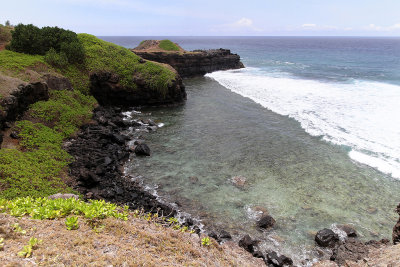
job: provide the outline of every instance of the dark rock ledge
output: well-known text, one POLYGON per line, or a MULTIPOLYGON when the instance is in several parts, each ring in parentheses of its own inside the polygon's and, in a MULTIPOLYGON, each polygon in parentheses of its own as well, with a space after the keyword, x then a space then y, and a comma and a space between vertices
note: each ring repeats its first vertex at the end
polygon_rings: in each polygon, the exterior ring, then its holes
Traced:
POLYGON ((183 78, 204 75, 208 73, 220 70, 237 69, 244 68, 243 64, 240 60, 240 56, 236 54, 232 54, 230 50, 220 48, 222 49, 204 50, 197 50, 190 52, 149 52, 137 50, 131 50, 137 55, 145 59, 167 64, 171 65, 179 74, 183 78))

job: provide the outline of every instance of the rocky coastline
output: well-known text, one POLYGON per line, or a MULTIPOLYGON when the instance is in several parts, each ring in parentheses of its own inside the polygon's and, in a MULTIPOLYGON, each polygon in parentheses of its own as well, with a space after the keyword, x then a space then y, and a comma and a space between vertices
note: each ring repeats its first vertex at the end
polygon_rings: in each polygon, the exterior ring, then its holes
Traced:
POLYGON ((189 52, 175 52, 155 51, 157 52, 150 51, 132 50, 133 52, 144 59, 163 63, 171 65, 179 74, 183 78, 206 75, 204 74, 220 70, 237 69, 244 68, 243 64, 240 60, 240 56, 236 54, 232 54, 230 49, 222 49, 204 50, 196 50, 189 52))
MULTIPOLYGON (((101 105, 93 110, 93 118, 91 122, 82 126, 76 136, 64 142, 64 149, 75 158, 69 167, 69 175, 74 178, 68 184, 78 191, 87 199, 101 199, 128 206, 133 209, 142 209, 146 212, 158 213, 168 217, 176 216, 180 212, 172 205, 164 202, 149 192, 136 180, 124 173, 124 164, 132 157, 145 156, 151 153, 143 140, 145 136, 143 133, 157 130, 157 124, 150 120, 138 117, 127 120, 123 115, 123 111, 133 107, 175 105, 184 103, 186 96, 185 88, 181 78, 201 75, 217 70, 241 68, 240 57, 225 49, 205 51, 194 51, 189 53, 147 52, 143 57, 149 60, 171 64, 179 74, 164 94, 150 88, 138 77, 133 77, 137 88, 130 88, 120 84, 120 78, 117 74, 109 72, 93 72, 90 76, 90 88, 92 94, 101 105), (137 129, 138 135, 126 134, 137 129)), ((340 229, 342 236, 329 229, 320 230, 314 238, 320 249, 320 260, 327 260, 329 264, 345 265, 350 262, 365 261, 371 251, 389 247, 390 241, 386 240, 362 242, 357 239, 357 234, 354 228, 346 226, 340 229)), ((55 90, 71 90, 71 84, 68 79, 46 76, 45 81, 22 85, 8 97, 1 99, 0 125, 2 129, 6 128, 32 104, 49 98, 48 88, 55 90)), ((264 251, 258 246, 259 242, 246 235, 239 238, 239 245, 255 257, 262 258, 267 266, 292 266, 293 262, 291 258, 273 251, 264 251)), ((206 233, 217 241, 222 242, 232 239, 231 233, 206 226, 206 233)), ((270 216, 262 216, 257 224, 259 228, 268 229, 277 222, 270 216)), ((200 233, 200 226, 190 217, 182 218, 181 223, 200 233)), ((400 218, 393 230, 393 244, 400 243, 400 218)), ((396 209, 400 216, 400 205, 396 209)), ((0 134, 0 146, 3 138, 0 134)))

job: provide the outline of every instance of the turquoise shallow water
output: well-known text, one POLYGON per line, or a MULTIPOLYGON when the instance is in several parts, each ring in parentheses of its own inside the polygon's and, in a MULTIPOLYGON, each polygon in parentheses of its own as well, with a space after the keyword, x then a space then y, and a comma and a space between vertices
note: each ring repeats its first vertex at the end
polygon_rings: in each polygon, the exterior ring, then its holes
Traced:
POLYGON ((238 236, 248 233, 254 237, 262 239, 264 248, 273 248, 301 259, 313 257, 313 232, 337 223, 353 224, 363 240, 391 237, 391 230, 397 219, 394 209, 400 200, 399 194, 400 182, 365 165, 352 161, 348 154, 349 147, 334 145, 325 141, 319 136, 311 136, 303 129, 298 121, 272 112, 248 99, 233 93, 208 77, 185 80, 188 94, 188 102, 183 106, 174 108, 149 110, 153 119, 166 124, 160 130, 145 137, 152 150, 152 156, 148 158, 133 158, 127 167, 128 173, 141 175, 145 184, 156 187, 159 195, 167 201, 178 203, 181 209, 199 218, 206 224, 224 228, 238 236), (272 231, 262 232, 256 229, 250 208, 256 206, 265 207, 278 223, 272 231), (236 188, 230 181, 231 177, 239 175, 246 177, 248 182, 243 189, 236 188))

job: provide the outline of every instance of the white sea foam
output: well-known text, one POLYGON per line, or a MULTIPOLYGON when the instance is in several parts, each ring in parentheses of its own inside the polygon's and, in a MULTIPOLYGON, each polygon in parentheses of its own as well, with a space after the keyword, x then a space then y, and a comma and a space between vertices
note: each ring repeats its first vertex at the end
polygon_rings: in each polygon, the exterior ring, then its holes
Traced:
POLYGON ((279 114, 291 117, 300 122, 302 127, 310 134, 314 136, 323 136, 324 140, 337 144, 351 147, 350 158, 375 168, 396 178, 400 178, 400 86, 377 82, 363 81, 355 81, 351 83, 327 83, 314 80, 294 79, 285 74, 280 76, 275 73, 269 75, 254 68, 237 71, 220 71, 206 75, 232 91, 250 99, 279 114))

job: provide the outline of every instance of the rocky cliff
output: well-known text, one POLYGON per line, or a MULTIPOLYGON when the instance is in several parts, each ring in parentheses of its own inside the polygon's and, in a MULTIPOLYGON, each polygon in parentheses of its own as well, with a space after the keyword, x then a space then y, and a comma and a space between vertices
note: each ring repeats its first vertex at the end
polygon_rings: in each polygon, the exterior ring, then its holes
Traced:
POLYGON ((232 54, 230 50, 226 49, 204 50, 197 50, 190 52, 153 51, 139 50, 133 49, 132 51, 139 56, 145 59, 158 62, 169 64, 178 72, 181 77, 187 77, 200 76, 214 71, 232 69, 244 68, 243 64, 240 60, 240 56, 236 54, 232 54))
POLYGON ((135 82, 136 88, 132 88, 121 84, 119 75, 109 72, 102 71, 93 73, 90 76, 90 90, 93 95, 101 105, 110 106, 120 106, 124 107, 141 106, 151 106, 170 105, 182 103, 186 98, 186 93, 185 88, 179 75, 176 75, 175 79, 163 91, 152 88, 139 77, 134 77, 133 80, 135 82))

